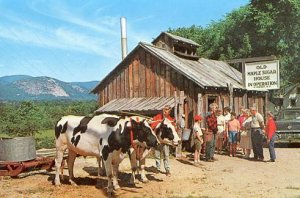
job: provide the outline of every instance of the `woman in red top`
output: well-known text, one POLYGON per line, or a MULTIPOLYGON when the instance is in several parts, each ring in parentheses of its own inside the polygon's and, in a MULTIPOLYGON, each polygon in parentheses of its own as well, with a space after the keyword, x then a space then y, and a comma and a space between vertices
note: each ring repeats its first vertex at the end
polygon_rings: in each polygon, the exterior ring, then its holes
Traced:
POLYGON ((267 140, 269 148, 270 156, 270 162, 275 162, 276 156, 274 147, 275 143, 275 138, 276 136, 275 131, 277 130, 275 121, 274 121, 273 117, 274 117, 272 113, 270 112, 268 112, 267 115, 267 120, 265 130, 265 132, 267 136, 267 140))

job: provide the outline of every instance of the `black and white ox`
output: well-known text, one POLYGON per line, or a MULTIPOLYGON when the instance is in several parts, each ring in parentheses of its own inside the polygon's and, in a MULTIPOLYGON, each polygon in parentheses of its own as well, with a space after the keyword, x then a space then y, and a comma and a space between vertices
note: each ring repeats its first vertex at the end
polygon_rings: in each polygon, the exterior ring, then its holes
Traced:
MULTIPOLYGON (((63 158, 63 153, 67 148, 69 153, 68 160, 69 180, 71 184, 75 184, 73 172, 73 166, 77 154, 84 156, 96 156, 99 162, 101 158, 103 159, 106 173, 108 180, 108 194, 112 194, 114 188, 115 190, 120 188, 117 179, 117 175, 119 163, 124 159, 126 153, 130 147, 142 147, 150 150, 151 147, 155 147, 158 143, 156 135, 147 122, 141 117, 136 116, 130 117, 120 117, 115 115, 101 114, 93 117, 71 116, 62 117, 57 123, 55 128, 56 144, 56 168, 55 185, 60 185, 59 172, 63 158)), ((100 162, 99 164, 99 171, 100 169, 100 162)))
MULTIPOLYGON (((172 121, 167 120, 169 119, 165 119, 158 121, 153 121, 158 123, 154 130, 158 139, 161 144, 167 144, 173 146, 178 146, 180 139, 176 130, 175 126, 174 126, 172 121)), ((139 154, 137 149, 130 148, 130 155, 129 153, 132 171, 132 175, 130 181, 131 184, 139 183, 138 182, 135 177, 137 171, 138 173, 140 168, 141 181, 145 183, 145 182, 149 182, 145 174, 145 169, 146 157, 145 157, 149 152, 151 150, 147 150, 143 152, 143 155, 139 154)))

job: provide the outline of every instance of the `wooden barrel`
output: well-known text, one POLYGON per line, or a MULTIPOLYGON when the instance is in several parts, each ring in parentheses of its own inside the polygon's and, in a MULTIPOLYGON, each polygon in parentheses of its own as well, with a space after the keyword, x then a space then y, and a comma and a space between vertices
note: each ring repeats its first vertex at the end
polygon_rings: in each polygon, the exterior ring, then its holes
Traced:
POLYGON ((31 160, 36 158, 36 154, 35 141, 34 137, 30 136, 29 137, 25 137, 5 138, 1 138, 0 141, 0 161, 19 161, 17 162, 31 160))

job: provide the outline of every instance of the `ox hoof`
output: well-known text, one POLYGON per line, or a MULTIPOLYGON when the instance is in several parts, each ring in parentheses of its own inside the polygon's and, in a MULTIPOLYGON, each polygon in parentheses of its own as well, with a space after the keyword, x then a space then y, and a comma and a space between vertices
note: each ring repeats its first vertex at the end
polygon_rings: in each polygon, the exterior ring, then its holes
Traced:
POLYGON ((147 178, 143 178, 142 181, 144 183, 148 183, 149 181, 147 178))
POLYGON ((56 180, 55 178, 54 183, 55 186, 60 186, 61 184, 60 180, 56 180))
POLYGON ((77 184, 72 180, 69 181, 72 186, 77 186, 77 184))
POLYGON ((136 178, 135 180, 131 179, 129 183, 130 185, 134 186, 135 184, 139 184, 139 182, 136 178))
POLYGON ((113 192, 107 192, 108 197, 112 197, 113 196, 113 192))

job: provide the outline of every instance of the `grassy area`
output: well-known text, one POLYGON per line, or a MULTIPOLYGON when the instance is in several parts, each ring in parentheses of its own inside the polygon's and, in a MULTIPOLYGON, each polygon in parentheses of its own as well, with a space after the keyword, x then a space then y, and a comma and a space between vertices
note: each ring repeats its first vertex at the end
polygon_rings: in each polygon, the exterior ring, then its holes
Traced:
MULTIPOLYGON (((35 136, 36 144, 36 149, 45 148, 54 148, 55 146, 55 136, 54 131, 53 129, 50 129, 46 130, 42 130, 38 132, 35 136)), ((11 137, 7 134, 0 133, 0 138, 8 138, 11 137)))
POLYGON ((48 130, 44 130, 40 131, 35 135, 36 143, 36 147, 37 149, 44 148, 54 148, 55 146, 55 136, 53 128, 48 130))

